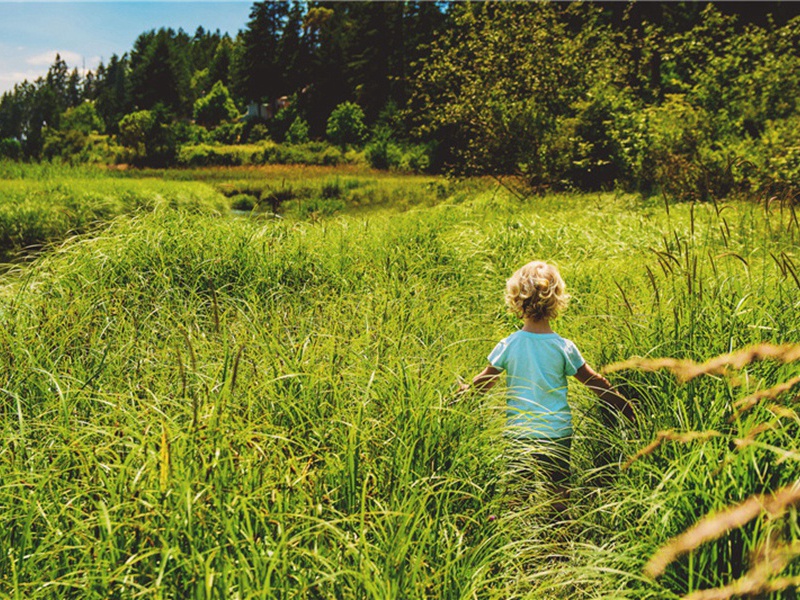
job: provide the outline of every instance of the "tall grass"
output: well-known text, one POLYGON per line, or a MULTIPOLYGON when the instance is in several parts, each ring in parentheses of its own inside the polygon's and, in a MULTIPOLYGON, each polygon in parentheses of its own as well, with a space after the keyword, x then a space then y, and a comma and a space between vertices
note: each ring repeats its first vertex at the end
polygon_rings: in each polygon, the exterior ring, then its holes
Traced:
MULTIPOLYGON (((790 393, 759 403, 730 422, 736 401, 797 376, 797 365, 765 361, 744 365, 737 378, 711 375, 680 384, 669 372, 626 369, 611 376, 636 402, 641 417, 634 427, 602 412, 583 389, 571 389, 576 416, 571 505, 566 520, 554 523, 530 456, 503 440, 503 393, 454 401, 454 381, 481 368, 492 345, 517 325, 501 305, 504 280, 516 267, 534 257, 558 262, 575 299, 556 329, 576 343, 596 367, 635 356, 703 360, 751 344, 796 342, 800 289, 793 275, 797 233, 791 206, 738 204, 665 207, 628 197, 553 197, 521 203, 494 190, 403 213, 389 210, 309 221, 223 219, 161 207, 112 224, 94 239, 75 240, 7 277, 0 296, 0 550, 0 597, 79 597, 562 598, 676 598, 703 588, 721 587, 744 575, 765 538, 779 533, 787 545, 800 539, 794 507, 776 521, 760 517, 679 557, 656 579, 642 572, 655 551, 705 515, 797 481, 797 419, 790 393), (676 438, 620 468, 666 429, 676 438), (694 431, 719 433, 683 443, 679 435, 694 431), (782 412, 769 408, 785 399, 782 412)), ((790 561, 775 575, 796 576, 799 567, 790 561)))
POLYGON ((227 203, 221 195, 204 184, 179 183, 153 180, 116 180, 103 176, 99 169, 79 168, 51 165, 21 165, 1 163, 0 170, 0 252, 7 254, 36 247, 49 242, 57 242, 70 235, 83 233, 120 215, 143 210, 151 210, 160 203, 176 209, 215 212, 227 211, 227 203))

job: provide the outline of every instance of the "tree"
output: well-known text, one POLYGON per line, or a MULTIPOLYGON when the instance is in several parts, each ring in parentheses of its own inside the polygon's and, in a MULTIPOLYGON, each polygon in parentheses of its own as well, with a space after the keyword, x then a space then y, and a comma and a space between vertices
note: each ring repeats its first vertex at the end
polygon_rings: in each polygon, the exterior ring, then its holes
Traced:
POLYGON ((363 142, 366 131, 366 127, 364 123, 364 112, 360 106, 351 102, 344 102, 336 107, 330 115, 327 124, 326 132, 327 136, 331 142, 344 148, 349 144, 353 144, 357 145, 363 142))
POLYGON ((254 4, 251 9, 250 18, 241 40, 241 51, 237 54, 234 67, 235 73, 235 90, 237 95, 248 101, 255 101, 259 102, 273 100, 285 93, 285 86, 282 75, 283 72, 278 62, 278 44, 288 10, 285 2, 262 1, 254 4))
POLYGON ((290 144, 301 144, 309 141, 309 127, 307 121, 298 116, 294 120, 289 127, 286 136, 286 142, 290 144))
POLYGON ((465 3, 453 7, 452 23, 446 35, 432 44, 430 57, 420 66, 410 108, 417 120, 417 132, 444 141, 449 148, 448 162, 456 172, 472 174, 520 174, 533 186, 559 184, 566 168, 564 151, 575 142, 562 134, 568 130, 564 122, 575 115, 575 103, 584 98, 590 87, 614 84, 620 76, 616 58, 617 46, 613 32, 598 22, 599 10, 587 5, 559 7, 552 3, 465 3))
POLYGON ((141 110, 126 115, 119 121, 117 139, 120 144, 134 151, 135 154, 142 156, 146 155, 146 145, 148 138, 154 127, 155 123, 155 118, 152 112, 148 110, 141 110))
POLYGON ((99 116, 103 119, 107 131, 115 134, 120 119, 132 110, 132 102, 130 97, 128 80, 130 67, 128 57, 125 53, 121 58, 113 53, 107 66, 101 64, 98 68, 95 85, 95 107, 99 116))
POLYGON ((219 82, 229 88, 231 77, 231 67, 233 55, 233 43, 228 35, 220 38, 208 68, 207 80, 212 85, 219 82))
POLYGON ((152 31, 142 34, 136 40, 130 61, 130 89, 132 102, 138 109, 152 109, 158 104, 177 116, 188 116, 191 107, 189 103, 190 77, 190 68, 188 52, 188 37, 180 30, 177 35, 172 29, 162 29, 156 32, 152 31))
POLYGON ((196 121, 200 124, 206 127, 216 127, 222 122, 235 120, 239 114, 227 88, 218 80, 213 86, 210 92, 205 96, 200 98, 195 102, 193 114, 196 121))
POLYGON ((175 137, 170 125, 170 116, 168 111, 160 105, 156 105, 153 110, 136 111, 122 118, 119 124, 119 132, 117 138, 120 144, 134 151, 134 162, 149 166, 158 167, 167 166, 173 162, 177 150, 175 137))
POLYGON ((102 133, 105 128, 102 120, 97 113, 94 102, 87 101, 77 106, 69 108, 63 113, 61 118, 60 129, 64 131, 71 130, 78 131, 86 135, 93 133, 102 133))

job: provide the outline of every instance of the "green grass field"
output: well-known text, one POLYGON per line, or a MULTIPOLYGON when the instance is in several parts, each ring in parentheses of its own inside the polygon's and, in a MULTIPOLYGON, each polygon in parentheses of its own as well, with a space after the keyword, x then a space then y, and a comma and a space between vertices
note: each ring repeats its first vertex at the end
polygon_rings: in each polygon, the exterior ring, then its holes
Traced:
MULTIPOLYGON (((796 486, 800 476, 797 398, 791 387, 800 370, 792 358, 755 360, 681 382, 669 370, 624 369, 608 375, 636 404, 641 418, 635 427, 604 413, 580 385, 570 389, 576 422, 569 520, 554 525, 529 455, 503 439, 503 392, 455 399, 456 381, 480 371, 492 346, 518 326, 502 305, 505 279, 519 266, 535 258, 558 263, 574 299, 555 326, 596 368, 632 357, 704 360, 756 344, 797 344, 800 301, 800 230, 793 206, 771 203, 672 204, 613 194, 515 199, 487 184, 464 185, 414 179, 383 182, 370 175, 340 174, 340 190, 384 187, 386 197, 353 209, 340 193, 336 211, 290 211, 282 218, 236 218, 225 214, 222 191, 247 177, 210 175, 200 184, 104 175, 56 182, 30 170, 24 185, 9 176, 4 189, 33 189, 49 200, 52 189, 167 189, 209 200, 207 204, 155 202, 62 244, 4 275, 0 294, 0 598, 694 598, 732 598, 736 589, 700 596, 696 590, 752 583, 757 597, 792 598, 800 573, 796 486), (656 550, 707 514, 786 487, 785 500, 681 554, 654 578, 643 571, 656 550), (785 382, 787 388, 757 395, 753 407, 738 413, 736 402, 785 382), (420 196, 393 209, 394 195, 416 186, 420 196), (666 430, 660 446, 626 463, 666 430)), ((321 186, 337 175, 327 172, 303 185, 321 186)))

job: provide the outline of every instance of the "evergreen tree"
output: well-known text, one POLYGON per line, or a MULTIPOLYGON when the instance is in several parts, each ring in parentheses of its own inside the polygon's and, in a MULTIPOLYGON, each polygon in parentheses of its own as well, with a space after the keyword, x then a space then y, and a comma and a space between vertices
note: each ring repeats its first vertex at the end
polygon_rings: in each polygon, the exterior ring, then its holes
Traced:
POLYGON ((283 2, 262 1, 254 4, 250 13, 250 19, 242 36, 241 52, 236 56, 234 85, 237 95, 248 101, 271 101, 287 92, 282 70, 278 60, 279 41, 288 12, 288 5, 283 2))
POLYGON ((156 32, 149 32, 140 36, 136 42, 131 56, 130 91, 132 103, 139 109, 151 109, 160 104, 174 115, 185 116, 189 115, 190 85, 189 58, 186 53, 188 39, 181 31, 177 36, 172 29, 161 29, 156 32))
POLYGON ((99 65, 97 72, 95 90, 96 110, 104 122, 107 131, 115 134, 118 130, 118 124, 121 118, 132 110, 132 103, 130 99, 128 82, 129 70, 129 61, 127 55, 120 57, 113 53, 107 66, 99 65))
POLYGON ((208 67, 208 73, 207 80, 212 87, 216 82, 220 82, 227 87, 230 85, 231 77, 231 67, 233 56, 233 43, 230 37, 225 34, 219 41, 215 50, 212 58, 208 67))

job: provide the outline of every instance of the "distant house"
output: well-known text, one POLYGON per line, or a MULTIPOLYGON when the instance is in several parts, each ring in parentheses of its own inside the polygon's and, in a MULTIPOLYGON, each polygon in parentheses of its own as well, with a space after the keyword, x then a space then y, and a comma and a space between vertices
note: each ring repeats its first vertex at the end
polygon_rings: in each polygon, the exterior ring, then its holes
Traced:
POLYGON ((251 102, 247 107, 247 113, 244 120, 257 119, 268 119, 273 116, 271 108, 268 104, 251 102))
POLYGON ((266 120, 270 119, 281 110, 288 107, 290 104, 290 100, 288 96, 281 96, 273 101, 272 103, 260 103, 252 102, 248 104, 245 120, 256 119, 261 119, 266 120))

